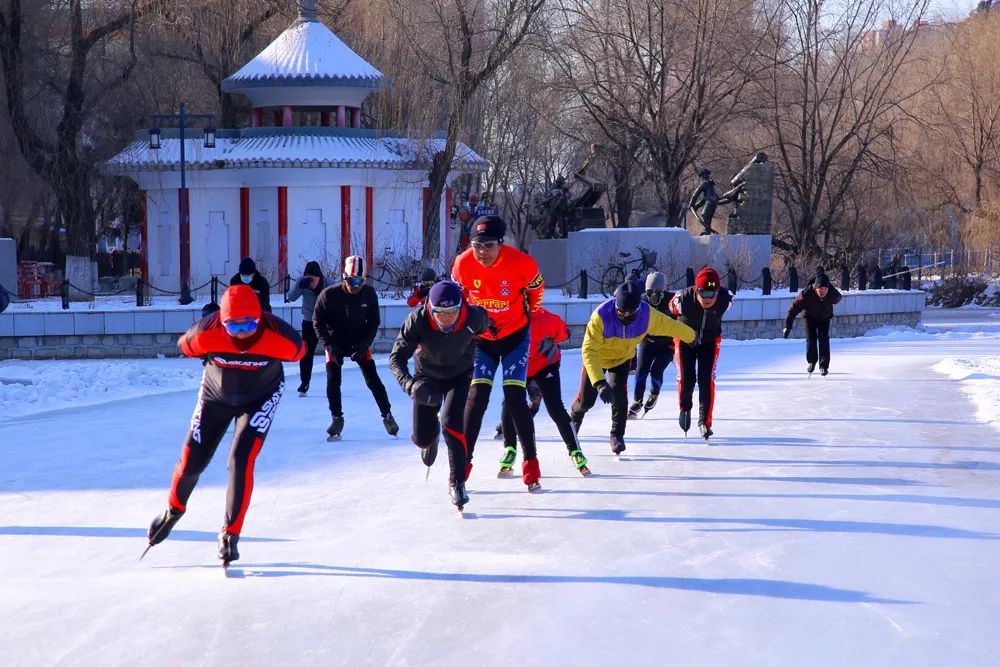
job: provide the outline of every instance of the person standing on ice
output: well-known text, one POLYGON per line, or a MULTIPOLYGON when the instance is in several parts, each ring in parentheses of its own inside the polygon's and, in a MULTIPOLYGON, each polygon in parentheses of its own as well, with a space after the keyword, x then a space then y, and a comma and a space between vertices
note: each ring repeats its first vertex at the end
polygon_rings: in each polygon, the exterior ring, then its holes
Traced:
POLYGON ((258 298, 263 311, 270 313, 272 309, 270 303, 270 286, 266 278, 259 272, 253 259, 249 257, 243 257, 239 264, 238 273, 232 276, 229 286, 247 285, 254 291, 258 298))
MULTIPOLYGON (((674 354, 674 346, 673 339, 669 337, 647 336, 640 344, 638 349, 633 397, 633 404, 629 407, 628 418, 636 418, 641 408, 644 414, 652 409, 656 404, 661 387, 664 373, 674 354), (652 386, 648 400, 643 402, 647 378, 651 378, 652 386)), ((651 307, 669 317, 674 318, 668 306, 675 293, 667 291, 667 278, 663 273, 655 272, 647 276, 642 297, 651 307)))
POLYGON ((341 389, 343 364, 348 358, 357 363, 380 411, 384 427, 389 435, 396 436, 400 428, 391 414, 391 405, 384 385, 378 375, 371 348, 380 326, 379 302, 375 290, 366 283, 364 259, 356 254, 345 259, 342 283, 325 288, 317 299, 313 314, 314 328, 325 346, 327 379, 327 395, 332 421, 327 431, 330 440, 339 439, 344 426, 341 389))
POLYGON ((807 373, 814 373, 818 360, 821 376, 826 376, 829 370, 830 354, 829 327, 834 314, 833 307, 842 300, 842 294, 832 285, 826 273, 819 273, 807 287, 800 291, 788 309, 783 332, 784 339, 789 337, 795 318, 800 312, 804 312, 807 338, 806 347, 807 373))
POLYGON ((678 292, 670 302, 670 310, 678 320, 693 329, 697 333, 693 341, 675 340, 675 364, 677 371, 679 406, 679 425, 686 434, 690 428, 693 391, 696 381, 699 393, 699 413, 698 424, 701 436, 707 440, 713 433, 711 428, 715 393, 715 371, 721 344, 722 328, 722 317, 731 305, 733 296, 728 290, 720 285, 719 273, 711 267, 705 267, 696 276, 695 285, 678 292))
POLYGON ((425 301, 431 288, 437 281, 436 271, 430 268, 424 268, 420 277, 420 281, 414 285, 414 290, 408 298, 406 302, 409 307, 414 308, 425 301))
POLYGON ((436 458, 440 432, 443 427, 450 465, 449 492, 453 503, 461 510, 468 501, 465 485, 471 470, 467 441, 464 431, 464 412, 471 379, 476 344, 482 334, 488 330, 489 320, 485 310, 465 303, 460 285, 450 281, 440 281, 431 288, 426 301, 408 315, 397 336, 390 354, 390 368, 403 390, 413 398, 413 443, 421 449, 421 459, 429 468, 436 458), (414 373, 409 373, 408 360, 414 357, 414 373))
POLYGON ((222 298, 219 311, 195 322, 179 340, 180 353, 188 357, 203 357, 206 361, 197 403, 179 461, 174 471, 166 511, 151 522, 148 533, 149 547, 164 541, 186 510, 189 497, 232 421, 236 422, 229 458, 229 478, 225 522, 218 538, 219 556, 225 564, 240 559, 237 547, 252 492, 255 462, 271 425, 284 388, 283 363, 301 360, 306 350, 305 344, 292 326, 275 316, 262 312, 257 296, 248 285, 227 288, 222 298))
MULTIPOLYGON (((570 334, 564 319, 542 307, 532 315, 530 326, 530 350, 528 364, 528 388, 536 387, 550 417, 556 425, 576 469, 585 477, 591 473, 561 395, 560 366, 561 356, 559 344, 569 339, 570 334)), ((505 447, 505 460, 511 458, 511 465, 516 455, 516 427, 505 400, 501 413, 501 431, 505 447)), ((533 400, 530 405, 530 413, 533 418, 539 409, 539 403, 533 400)), ((502 466, 499 476, 512 474, 512 465, 502 466)))
POLYGON ((627 281, 616 289, 614 297, 599 305, 588 321, 582 346, 583 365, 580 388, 569 414, 577 434, 586 412, 593 407, 598 397, 606 404, 612 404, 612 426, 610 436, 610 448, 615 455, 625 451, 624 435, 627 421, 629 368, 639 343, 648 335, 667 336, 688 342, 694 341, 695 333, 691 328, 666 316, 653 308, 641 298, 642 290, 636 282, 627 281))
MULTIPOLYGON (((473 377, 465 411, 465 430, 471 460, 487 406, 497 368, 502 366, 503 396, 509 407, 523 451, 522 478, 530 492, 540 489, 540 470, 538 465, 533 422, 527 405, 526 390, 530 318, 540 307, 545 282, 536 263, 530 255, 503 244, 507 226, 499 216, 477 218, 472 227, 472 247, 455 257, 451 276, 463 289, 470 303, 483 307, 494 322, 494 328, 486 332, 476 351, 473 377)), ((513 463, 505 454, 500 466, 513 463)))
POLYGON ((289 291, 287 297, 290 303, 302 298, 302 337, 307 346, 307 353, 299 363, 300 367, 300 384, 297 391, 300 398, 306 396, 310 385, 316 348, 318 344, 318 340, 313 323, 313 314, 316 301, 319 295, 324 289, 333 283, 325 277, 318 262, 309 260, 306 265, 302 276, 289 291))

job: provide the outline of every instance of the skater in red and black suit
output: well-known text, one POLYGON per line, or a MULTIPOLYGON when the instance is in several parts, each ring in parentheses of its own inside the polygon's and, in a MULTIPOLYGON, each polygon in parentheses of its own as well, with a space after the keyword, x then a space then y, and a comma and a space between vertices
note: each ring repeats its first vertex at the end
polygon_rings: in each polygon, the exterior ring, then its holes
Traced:
POLYGON ((390 368, 403 390, 413 398, 413 443, 421 448, 421 457, 425 465, 431 466, 436 458, 439 437, 442 425, 450 464, 449 491, 453 503, 460 509, 469 501, 465 486, 471 467, 464 425, 464 411, 471 380, 474 356, 479 336, 489 329, 489 319, 484 309, 465 303, 460 286, 450 281, 441 281, 431 288, 426 302, 409 314, 398 334, 390 354, 390 368), (414 357, 414 373, 409 372, 408 363, 409 358, 414 357))
POLYGON ((248 285, 228 288, 222 299, 220 311, 196 321, 179 340, 180 352, 186 356, 204 358, 206 362, 197 403, 179 461, 173 475, 167 510, 151 522, 148 534, 150 547, 162 542, 186 510, 188 499, 232 421, 237 420, 229 458, 229 479, 225 520, 219 539, 219 556, 226 564, 239 558, 237 545, 253 489, 254 465, 273 419, 284 388, 283 363, 301 360, 306 351, 306 345, 292 325, 268 313, 262 313, 258 297, 248 285))
POLYGON ((721 285, 718 273, 709 266, 701 270, 696 277, 695 285, 678 292, 670 302, 671 313, 681 322, 692 328, 697 333, 694 341, 689 344, 675 338, 675 364, 677 369, 679 404, 680 409, 679 420, 680 426, 685 433, 690 429, 693 391, 696 381, 699 393, 699 413, 698 424, 701 435, 707 440, 713 433, 711 428, 715 393, 715 370, 721 344, 722 328, 722 317, 732 302, 732 294, 721 285))
POLYGON ((423 270, 421 275, 420 282, 416 283, 413 291, 407 299, 407 306, 414 308, 425 301, 431 288, 437 281, 436 271, 428 268, 423 270))

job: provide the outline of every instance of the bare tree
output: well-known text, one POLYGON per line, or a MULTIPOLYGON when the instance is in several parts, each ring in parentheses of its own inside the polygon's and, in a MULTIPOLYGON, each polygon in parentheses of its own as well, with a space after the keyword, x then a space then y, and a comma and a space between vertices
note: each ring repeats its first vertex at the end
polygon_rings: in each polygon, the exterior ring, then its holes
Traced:
POLYGON ((683 185, 701 153, 737 109, 746 86, 766 67, 757 56, 771 19, 767 9, 744 0, 561 0, 558 5, 559 22, 552 34, 549 53, 583 109, 599 125, 607 140, 627 155, 631 154, 654 185, 670 226, 683 225, 685 212, 683 185))
POLYGON ((775 235, 774 245, 791 256, 822 257, 835 248, 851 242, 840 238, 851 227, 860 199, 855 187, 871 188, 892 178, 896 165, 894 125, 903 119, 902 107, 927 83, 904 87, 899 73, 913 61, 919 22, 925 11, 927 0, 907 0, 902 14, 878 27, 881 17, 889 12, 890 4, 882 0, 852 0, 836 3, 825 0, 779 0, 784 24, 775 32, 768 60, 773 64, 768 75, 753 92, 764 102, 758 116, 759 126, 771 135, 763 144, 777 166, 776 197, 780 205, 777 215, 785 222, 775 235))
POLYGON ((426 104, 435 105, 446 118, 444 145, 435 156, 429 174, 429 196, 424 222, 423 252, 425 257, 437 257, 439 253, 440 200, 452 167, 460 137, 466 125, 470 104, 485 84, 535 30, 545 0, 434 0, 424 3, 390 0, 395 20, 402 31, 402 44, 407 57, 399 65, 401 69, 415 68, 435 90, 423 91, 422 99, 426 104))

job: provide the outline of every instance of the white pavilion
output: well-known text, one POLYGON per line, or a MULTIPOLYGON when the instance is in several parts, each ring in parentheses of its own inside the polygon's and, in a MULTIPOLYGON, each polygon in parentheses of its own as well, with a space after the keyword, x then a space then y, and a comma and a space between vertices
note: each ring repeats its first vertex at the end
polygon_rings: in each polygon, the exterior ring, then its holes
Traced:
MULTIPOLYGON (((361 105, 370 93, 386 85, 382 73, 349 48, 315 16, 313 0, 300 0, 299 18, 257 56, 223 82, 226 92, 244 94, 252 104, 252 127, 217 130, 214 148, 207 148, 203 130, 188 130, 184 138, 186 190, 181 189, 180 141, 178 130, 163 130, 159 148, 151 148, 149 132, 138 132, 135 140, 105 165, 106 172, 132 178, 141 187, 143 280, 162 289, 178 290, 187 275, 189 286, 200 286, 215 276, 227 279, 236 272, 241 257, 250 256, 272 284, 287 274, 298 277, 307 261, 316 260, 328 271, 338 274, 345 256, 363 254, 370 265, 390 248, 397 258, 422 257, 423 213, 428 200, 428 177, 432 156, 444 147, 442 136, 423 139, 361 127, 361 105), (188 206, 189 220, 186 229, 180 214, 182 204, 188 206)), ((448 184, 462 174, 486 171, 488 162, 460 143, 448 184)), ((452 196, 449 187, 442 196, 440 257, 447 258, 456 245, 446 220, 452 196)))

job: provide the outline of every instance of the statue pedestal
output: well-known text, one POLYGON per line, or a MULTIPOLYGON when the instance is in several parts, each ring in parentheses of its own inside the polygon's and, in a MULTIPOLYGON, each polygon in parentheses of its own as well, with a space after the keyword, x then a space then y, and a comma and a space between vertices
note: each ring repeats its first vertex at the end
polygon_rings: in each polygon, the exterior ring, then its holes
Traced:
POLYGON ((728 267, 732 266, 741 279, 751 281, 758 279, 763 268, 771 265, 771 234, 714 234, 710 236, 699 236, 691 237, 691 266, 697 272, 702 266, 711 266, 719 272, 725 285, 725 274, 728 267))

